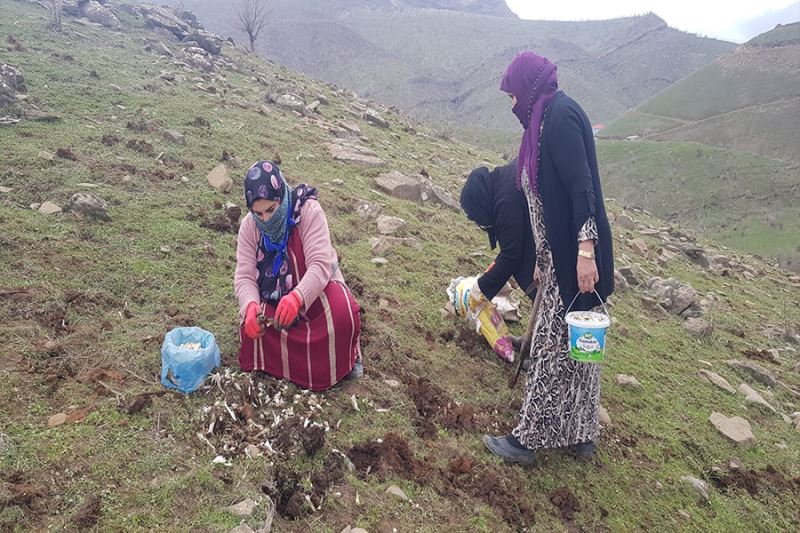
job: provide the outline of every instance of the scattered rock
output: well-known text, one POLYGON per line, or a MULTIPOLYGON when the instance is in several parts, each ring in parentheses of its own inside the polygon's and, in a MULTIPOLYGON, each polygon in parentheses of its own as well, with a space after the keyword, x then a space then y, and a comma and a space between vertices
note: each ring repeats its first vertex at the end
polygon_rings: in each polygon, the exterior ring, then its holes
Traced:
POLYGON ((392 388, 398 388, 402 385, 399 381, 392 379, 387 379, 383 381, 386 385, 392 388))
POLYGON ((758 350, 748 349, 743 352, 744 355, 750 359, 767 361, 775 364, 780 365, 781 361, 779 351, 775 349, 758 350))
POLYGON ((207 175, 207 181, 212 187, 218 191, 225 193, 229 192, 233 186, 233 182, 228 173, 227 167, 223 164, 219 164, 207 175))
POLYGON ((770 410, 770 411, 775 412, 775 409, 764 399, 760 393, 752 388, 748 384, 742 383, 739 387, 738 391, 745 396, 745 400, 749 402, 764 406, 770 410))
POLYGON ((239 517, 246 518, 252 516, 254 511, 257 506, 257 502, 249 498, 238 503, 224 508, 223 511, 233 514, 239 517))
POLYGON ((607 427, 611 425, 611 419, 606 409, 601 405, 599 405, 598 410, 598 415, 599 421, 602 426, 607 427))
POLYGON ((362 165, 370 167, 377 167, 382 166, 386 163, 381 159, 372 151, 364 147, 332 143, 327 144, 332 159, 343 162, 362 165))
POLYGON ((680 247, 682 252, 692 261, 707 270, 710 266, 709 260, 706 255, 706 251, 702 248, 692 244, 685 244, 680 247))
POLYGON ((275 105, 281 108, 296 112, 302 115, 306 115, 306 104, 302 97, 290 93, 279 96, 275 101, 275 105))
POLYGON ((703 314, 698 301, 698 293, 691 285, 679 281, 673 278, 663 279, 659 277, 653 277, 648 281, 649 292, 658 304, 668 311, 686 318, 699 317, 703 314))
POLYGON ((705 338, 710 336, 713 331, 713 325, 709 322, 701 318, 690 317, 685 320, 682 327, 691 334, 699 338, 705 338))
POLYGON ((185 135, 177 131, 173 130, 165 130, 163 133, 163 137, 167 140, 176 144, 182 145, 186 145, 186 139, 185 135))
POLYGON ((261 451, 260 450, 256 445, 250 444, 246 447, 245 451, 245 455, 251 459, 255 459, 261 455, 261 451))
POLYGON ((378 265, 384 265, 388 264, 389 261, 385 258, 381 257, 375 257, 371 259, 371 263, 378 265))
POLYGON ((691 517, 688 512, 682 509, 681 509, 677 511, 678 516, 685 520, 689 520, 692 518, 691 517))
POLYGON ((642 256, 646 256, 649 250, 648 246, 645 241, 641 238, 636 238, 628 241, 628 243, 634 252, 642 256))
POLYGON ((391 485, 386 489, 385 493, 392 495, 404 501, 409 501, 408 497, 401 488, 396 485, 391 485))
POLYGON ((385 216, 379 216, 377 219, 378 232, 384 235, 391 235, 403 231, 407 226, 406 221, 399 217, 385 216))
POLYGON ((620 272, 620 271, 615 269, 614 274, 614 278, 615 292, 619 293, 624 291, 628 289, 629 284, 627 280, 620 272))
POLYGON ((361 218, 368 219, 376 219, 379 215, 382 209, 382 205, 372 204, 365 202, 361 202, 356 208, 356 212, 361 218))
POLYGON ((399 245, 407 246, 416 250, 421 250, 422 246, 416 238, 412 237, 401 238, 397 237, 383 236, 385 237, 379 237, 371 238, 369 242, 371 247, 372 253, 376 255, 384 255, 388 252, 391 251, 394 246, 399 245))
POLYGON ((623 278, 627 281, 628 284, 632 286, 636 286, 640 285, 640 281, 636 276, 633 271, 633 266, 624 266, 619 269, 619 272, 623 278))
POLYGON ((740 470, 742 468, 742 464, 741 460, 737 457, 730 457, 728 466, 729 470, 736 471, 740 470))
POLYGON ((37 156, 39 159, 50 162, 54 161, 56 155, 49 152, 44 151, 40 151, 37 156))
POLYGON ((43 202, 38 208, 38 212, 45 215, 50 215, 59 213, 63 210, 55 203, 48 201, 43 202))
POLYGON ((184 43, 193 43, 212 56, 218 56, 221 52, 221 46, 218 44, 217 39, 211 37, 211 35, 198 32, 194 32, 187 35, 183 38, 184 43))
POLYGON ((708 486, 705 482, 701 480, 691 476, 683 476, 680 478, 682 482, 690 484, 703 498, 707 502, 709 501, 709 497, 708 486))
POLYGON ((630 230, 635 229, 636 225, 633 219, 629 215, 622 213, 615 219, 614 223, 621 228, 630 230))
POLYGON ((368 109, 363 116, 364 120, 378 127, 383 128, 389 128, 389 124, 376 110, 368 109))
POLYGON ((47 423, 49 427, 54 427, 59 426, 63 424, 67 421, 67 414, 62 412, 53 415, 49 417, 47 423))
POLYGON ((730 418, 718 412, 714 412, 710 415, 709 420, 719 432, 733 442, 740 446, 751 446, 755 444, 755 439, 749 422, 743 418, 736 416, 730 418))
POLYGON ((421 201, 423 190, 420 181, 409 177, 395 170, 388 173, 382 174, 376 179, 377 187, 391 196, 402 199, 417 202, 421 201))
POLYGON ((741 373, 747 374, 760 383, 772 387, 777 383, 777 379, 770 371, 758 364, 750 361, 732 360, 728 360, 727 364, 741 373))
POLYGON ((698 370, 698 375, 702 378, 722 389, 732 394, 736 394, 736 391, 730 384, 727 380, 716 373, 704 369, 698 370))
POLYGON ((354 122, 344 121, 339 122, 340 126, 351 133, 360 136, 362 132, 359 126, 354 122))
POLYGON ((91 193, 76 193, 70 198, 65 207, 65 209, 81 216, 95 218, 108 221, 110 217, 107 212, 108 206, 107 202, 103 199, 91 193))
POLYGON ((618 374, 614 377, 617 384, 623 387, 633 389, 643 389, 643 387, 639 381, 635 377, 628 375, 622 374, 618 374))

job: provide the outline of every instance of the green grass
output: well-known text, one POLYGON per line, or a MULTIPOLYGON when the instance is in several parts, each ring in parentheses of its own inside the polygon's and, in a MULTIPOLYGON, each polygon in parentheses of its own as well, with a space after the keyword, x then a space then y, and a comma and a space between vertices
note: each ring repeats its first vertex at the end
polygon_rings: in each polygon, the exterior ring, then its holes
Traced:
MULTIPOLYGON (((169 61, 141 51, 143 37, 153 36, 128 14, 123 32, 66 24, 86 36, 47 34, 40 9, 27 3, 1 0, 0 37, 15 34, 27 49, 2 56, 25 73, 32 102, 63 117, 55 124, 27 122, 0 130, 0 184, 14 189, 0 203, 0 271, 4 288, 28 289, 28 296, 0 296, 0 370, 0 417, 10 446, 0 454, 0 530, 28 531, 73 529, 75 514, 88 495, 100 496, 101 512, 96 529, 103 531, 228 531, 240 521, 221 509, 246 497, 257 498, 274 469, 269 460, 234 459, 232 467, 211 464, 214 454, 195 437, 208 396, 159 396, 141 413, 128 415, 106 389, 84 376, 93 368, 108 367, 123 371, 124 380, 107 384, 128 398, 143 391, 159 391, 160 336, 175 325, 170 306, 216 334, 226 365, 236 366, 238 310, 232 291, 235 237, 199 227, 204 216, 223 212, 214 203, 239 203, 243 172, 251 161, 280 152, 288 178, 317 185, 347 280, 364 286, 366 378, 360 383, 326 394, 328 421, 342 423, 328 434, 326 449, 313 458, 275 458, 308 477, 333 447, 343 451, 394 430, 407 438, 417 457, 447 471, 450 457, 460 452, 495 472, 536 510, 535 530, 792 530, 796 492, 763 489, 753 498, 742 490, 713 491, 708 505, 678 481, 683 474, 701 477, 736 454, 749 469, 771 465, 789 477, 800 475, 794 430, 776 415, 760 412, 698 380, 695 374, 704 358, 736 385, 740 381, 723 363, 746 348, 786 347, 763 332, 762 325, 798 324, 798 302, 784 275, 756 259, 727 251, 765 272, 755 280, 711 277, 678 257, 663 268, 635 256, 627 245, 628 231, 614 237, 619 265, 636 261, 652 275, 674 276, 721 300, 711 312, 717 332, 703 343, 687 338, 677 318, 650 314, 633 290, 613 296, 613 315, 631 330, 628 338, 612 329, 601 397, 614 422, 603 432, 598 459, 582 464, 556 452, 546 454, 535 468, 507 467, 484 452, 480 439, 486 423, 464 431, 440 430, 436 440, 421 439, 414 430, 415 407, 404 385, 393 390, 382 381, 411 374, 432 379, 457 401, 466 402, 505 431, 517 418, 509 404, 521 395, 505 386, 510 370, 490 355, 488 347, 470 347, 450 337, 464 326, 440 315, 450 277, 482 271, 488 261, 485 236, 459 212, 397 200, 375 191, 374 179, 381 171, 334 163, 323 145, 332 139, 324 129, 272 107, 261 115, 263 88, 245 72, 223 71, 229 87, 222 97, 201 92, 189 81, 171 87, 156 81, 161 70, 177 70, 169 61), (384 204, 383 213, 403 217, 424 249, 396 248, 383 268, 372 264, 368 239, 378 232, 353 212, 357 199, 384 204), (84 181, 99 185, 93 192, 109 201, 111 221, 81 220, 69 213, 47 218, 27 207, 47 199, 63 205, 84 181), (706 419, 712 410, 749 418, 759 443, 753 450, 738 450, 715 432, 706 419), (206 173, 218 163, 223 148, 236 154, 233 193, 215 193, 205 182, 206 173), (187 146, 171 145, 160 134, 129 131, 126 122, 144 119, 187 133, 187 146), (582 504, 572 523, 562 520, 548 498, 551 491, 567 486, 582 504), (19 480, 43 488, 30 504, 7 501, 8 484, 19 480), (49 415, 93 407, 84 420, 48 429, 49 415), (612 378, 617 371, 636 375, 646 388, 642 393, 620 389, 612 378), (70 146, 79 160, 42 161, 37 153, 70 146), (142 155, 125 147, 131 138, 152 143, 153 155, 142 155), (36 347, 49 338, 64 350, 51 357, 36 347), (211 123, 210 131, 186 125, 199 115, 211 123), (99 142, 108 133, 123 140, 112 148, 99 142), (361 412, 350 407, 350 394, 358 396, 361 412), (693 517, 687 524, 676 515, 681 508, 693 517), (775 307, 786 299, 789 316, 775 307), (390 408, 378 414, 368 402, 390 408)), ((385 478, 350 473, 327 493, 321 510, 296 521, 276 517, 276 531, 340 531, 349 524, 373 531, 515 530, 486 500, 436 491, 439 473, 432 468, 430 482, 418 484, 393 473, 385 478), (389 484, 398 484, 419 507, 384 494, 389 484)), ((390 131, 360 123, 368 144, 393 168, 412 174, 424 167, 435 181, 457 194, 464 174, 483 160, 501 162, 495 155, 422 129, 423 136, 404 133, 402 118, 390 113, 390 131)), ((332 101, 321 109, 327 121, 345 118, 350 99, 322 84, 226 49, 238 64, 286 78, 332 101)), ((640 170, 656 177, 671 160, 650 145, 603 144, 603 160, 635 161, 640 170)), ((680 147, 685 156, 702 151, 691 173, 727 158, 729 172, 770 170, 702 147, 680 147)), ((783 350, 786 365, 772 368, 791 386, 800 388, 800 378, 786 370, 798 357, 783 350)), ((792 413, 798 402, 783 389, 776 389, 773 403, 792 413)), ((641 220, 656 227, 662 222, 643 216, 641 220)))
POLYGON ((782 162, 694 143, 635 141, 599 141, 598 152, 605 193, 625 203, 637 204, 668 221, 693 228, 732 247, 772 257, 782 253, 796 253, 796 234, 800 230, 797 183, 798 168, 782 162))

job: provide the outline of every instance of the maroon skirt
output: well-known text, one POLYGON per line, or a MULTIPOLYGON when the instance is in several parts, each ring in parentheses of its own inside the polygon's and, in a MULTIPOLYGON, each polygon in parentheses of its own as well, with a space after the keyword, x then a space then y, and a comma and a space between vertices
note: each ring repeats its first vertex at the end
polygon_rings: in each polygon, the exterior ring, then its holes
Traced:
MULTIPOLYGON (((316 300, 305 312, 300 314, 298 322, 292 328, 281 330, 269 326, 261 337, 254 340, 246 337, 243 326, 240 330, 241 349, 237 358, 243 371, 263 371, 273 376, 288 380, 304 388, 316 391, 326 390, 338 382, 352 370, 356 360, 360 355, 360 334, 361 324, 358 305, 346 285, 332 280, 316 300)), ((273 317, 276 307, 261 301, 261 308, 267 318, 273 317)))

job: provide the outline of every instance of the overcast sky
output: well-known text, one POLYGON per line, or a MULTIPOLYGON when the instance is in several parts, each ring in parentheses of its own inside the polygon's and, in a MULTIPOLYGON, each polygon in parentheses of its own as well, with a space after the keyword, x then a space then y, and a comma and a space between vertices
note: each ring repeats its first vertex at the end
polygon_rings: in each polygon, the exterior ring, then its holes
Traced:
POLYGON ((773 27, 777 23, 797 22, 800 18, 800 3, 796 0, 746 0, 740 1, 720 0, 556 0, 551 2, 536 0, 507 0, 508 6, 522 18, 541 20, 582 20, 605 19, 641 14, 652 11, 666 21, 669 26, 689 32, 741 43, 773 27), (759 17, 764 17, 760 25, 752 22, 759 17), (778 20, 768 15, 779 14, 778 20))

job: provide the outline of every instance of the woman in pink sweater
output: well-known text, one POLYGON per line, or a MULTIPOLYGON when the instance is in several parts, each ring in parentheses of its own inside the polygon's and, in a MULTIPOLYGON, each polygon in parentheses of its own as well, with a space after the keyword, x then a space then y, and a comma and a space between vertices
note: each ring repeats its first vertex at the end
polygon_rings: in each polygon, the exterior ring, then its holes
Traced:
POLYGON ((244 371, 261 371, 293 382, 302 387, 317 391, 326 390, 346 376, 359 377, 363 372, 361 365, 359 307, 349 290, 339 269, 337 255, 331 244, 326 217, 316 198, 316 190, 303 184, 291 190, 276 163, 260 160, 250 168, 245 179, 245 198, 249 212, 243 219, 239 228, 234 286, 239 303, 241 321, 239 363, 244 371))

